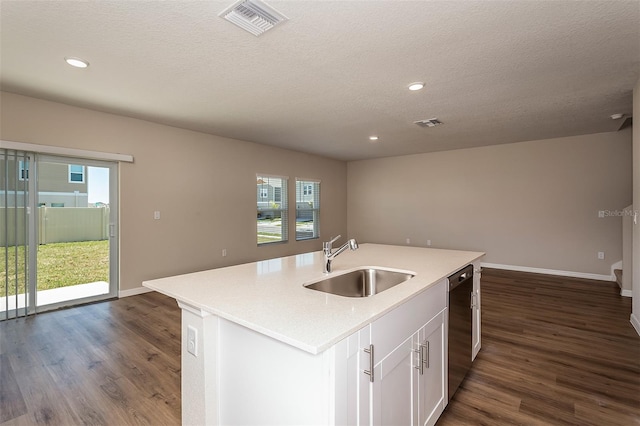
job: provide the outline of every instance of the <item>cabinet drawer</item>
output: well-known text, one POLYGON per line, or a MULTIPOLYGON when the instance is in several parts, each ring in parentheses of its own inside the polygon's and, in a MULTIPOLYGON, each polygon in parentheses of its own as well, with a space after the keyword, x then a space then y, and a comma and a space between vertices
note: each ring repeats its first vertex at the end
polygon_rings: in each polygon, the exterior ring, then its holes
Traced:
POLYGON ((376 364, 381 361, 399 345, 446 307, 447 281, 444 279, 391 311, 371 324, 371 341, 375 346, 375 360, 376 364))

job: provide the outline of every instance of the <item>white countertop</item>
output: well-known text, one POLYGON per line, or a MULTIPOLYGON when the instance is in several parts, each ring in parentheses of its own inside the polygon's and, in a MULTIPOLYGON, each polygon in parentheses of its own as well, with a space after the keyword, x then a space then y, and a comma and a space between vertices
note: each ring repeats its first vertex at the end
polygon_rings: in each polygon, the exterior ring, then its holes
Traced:
POLYGON ((357 251, 346 251, 333 260, 331 274, 323 274, 323 255, 321 251, 233 266, 143 282, 143 286, 155 290, 201 310, 218 316, 313 354, 318 354, 386 313, 416 294, 484 255, 480 252, 475 252, 370 244, 362 244, 357 251), (354 298, 339 296, 304 288, 303 284, 319 280, 328 276, 337 275, 362 267, 372 266, 410 271, 417 275, 413 278, 372 297, 354 298))

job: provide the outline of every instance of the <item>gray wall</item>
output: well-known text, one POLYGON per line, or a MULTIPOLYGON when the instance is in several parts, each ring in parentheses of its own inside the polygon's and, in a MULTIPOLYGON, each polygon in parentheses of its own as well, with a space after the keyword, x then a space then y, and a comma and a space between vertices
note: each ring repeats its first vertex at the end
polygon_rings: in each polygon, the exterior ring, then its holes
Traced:
POLYGON ((622 259, 621 217, 598 218, 598 210, 621 210, 632 202, 631 130, 623 131, 434 153, 352 162, 348 163, 348 222, 349 236, 367 242, 405 244, 408 237, 412 245, 425 246, 430 239, 433 247, 478 250, 487 252, 485 261, 489 263, 610 276, 612 264, 622 259), (605 251, 606 260, 597 260, 597 251, 605 251))
MULTIPOLYGON (((120 290, 128 290, 140 287, 143 280, 322 249, 320 240, 295 241, 295 222, 291 223, 289 243, 257 247, 256 234, 256 173, 289 176, 292 183, 297 176, 322 180, 321 238, 328 239, 329 235, 346 234, 346 163, 321 157, 206 134, 8 93, 0 91, 0 138, 4 140, 133 155, 136 161, 120 165, 120 257, 120 290), (152 219, 155 210, 161 211, 161 220, 152 219), (227 249, 228 256, 223 258, 221 249, 227 249)), ((295 185, 290 185, 290 199, 295 201, 295 185)))

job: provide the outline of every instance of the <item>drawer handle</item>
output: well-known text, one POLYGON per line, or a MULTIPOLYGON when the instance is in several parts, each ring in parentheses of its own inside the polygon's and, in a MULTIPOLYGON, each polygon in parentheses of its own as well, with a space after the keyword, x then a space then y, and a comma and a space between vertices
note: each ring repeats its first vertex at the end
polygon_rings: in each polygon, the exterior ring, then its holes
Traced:
POLYGON ((364 352, 369 354, 369 370, 364 370, 364 373, 370 376, 370 382, 374 383, 374 345, 370 343, 369 348, 363 348, 364 352))
POLYGON ((419 345, 419 348, 413 351, 419 354, 419 360, 418 365, 413 368, 420 370, 419 371, 422 376, 424 373, 424 367, 429 368, 429 341, 425 340, 425 342, 419 345))

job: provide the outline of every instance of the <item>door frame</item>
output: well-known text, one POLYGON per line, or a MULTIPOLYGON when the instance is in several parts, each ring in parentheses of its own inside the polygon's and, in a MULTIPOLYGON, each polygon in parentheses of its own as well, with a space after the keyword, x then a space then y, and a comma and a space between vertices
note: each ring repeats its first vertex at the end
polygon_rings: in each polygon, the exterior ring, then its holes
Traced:
MULTIPOLYGON (((119 183, 120 163, 134 163, 134 158, 131 154, 98 151, 32 143, 20 142, 0 139, 0 148, 12 151, 19 151, 31 154, 49 155, 87 160, 96 160, 115 163, 117 167, 115 173, 110 173, 110 190, 117 190, 116 194, 110 202, 117 219, 110 233, 115 237, 110 256, 110 267, 118 269, 110 272, 110 282, 114 283, 110 290, 110 297, 117 297, 119 288, 119 212, 119 183)), ((35 301, 30 299, 26 301, 29 305, 26 315, 35 313, 35 301)), ((31 232, 28 244, 33 244, 30 238, 36 238, 34 244, 38 244, 37 233, 31 232)), ((10 318, 9 312, 2 312, 0 316, 0 320, 10 318)), ((31 277, 32 271, 28 271, 30 282, 37 282, 31 277)), ((30 193, 34 195, 36 191, 29 186, 30 193)), ((54 309, 53 305, 47 305, 47 309, 54 309)), ((36 204, 31 199, 27 203, 36 204)), ((31 298, 36 296, 27 296, 31 298)))
MULTIPOLYGON (((40 306, 37 305, 37 249, 29 252, 34 254, 29 256, 29 302, 30 306, 29 313, 36 313, 81 304, 116 298, 119 288, 119 163, 115 161, 99 160, 74 156, 72 157, 59 155, 41 154, 35 153, 35 158, 30 166, 36 170, 32 175, 37 179, 30 179, 30 198, 29 202, 31 206, 38 206, 38 167, 41 162, 47 162, 65 164, 70 164, 76 161, 87 167, 97 167, 109 169, 109 230, 108 234, 109 248, 109 289, 108 293, 40 306)), ((38 247, 39 241, 38 216, 33 208, 29 220, 29 240, 30 248, 38 247)))

